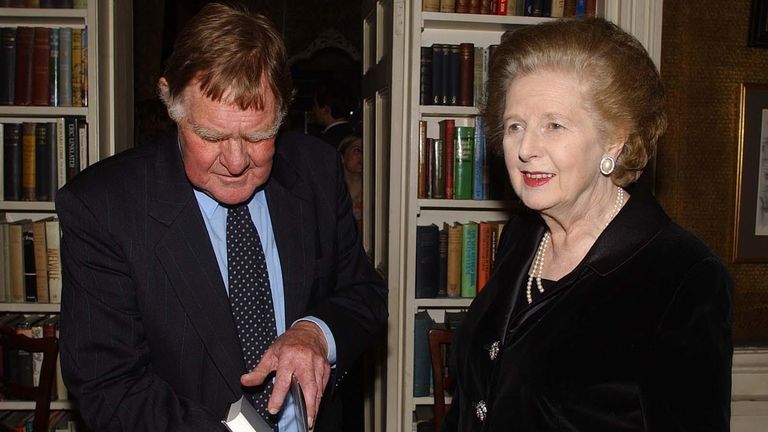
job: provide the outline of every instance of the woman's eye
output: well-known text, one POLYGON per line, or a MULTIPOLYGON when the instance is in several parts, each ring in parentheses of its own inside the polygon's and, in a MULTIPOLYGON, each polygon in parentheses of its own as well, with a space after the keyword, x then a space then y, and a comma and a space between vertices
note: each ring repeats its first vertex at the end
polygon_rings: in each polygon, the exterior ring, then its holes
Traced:
POLYGON ((563 129, 563 126, 561 124, 553 122, 552 122, 548 124, 548 128, 552 130, 558 130, 563 129))

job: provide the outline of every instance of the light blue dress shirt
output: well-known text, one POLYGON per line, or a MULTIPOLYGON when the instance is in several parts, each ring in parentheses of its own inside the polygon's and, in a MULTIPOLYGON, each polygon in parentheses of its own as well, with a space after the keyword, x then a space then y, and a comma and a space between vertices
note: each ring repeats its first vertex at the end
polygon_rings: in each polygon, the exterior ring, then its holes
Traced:
MULTIPOLYGON (((285 315, 284 288, 280 261, 264 190, 256 193, 248 205, 249 210, 263 247, 268 270, 278 336, 285 332, 286 328, 285 315)), ((225 287, 228 294, 228 272, 226 246, 226 223, 227 209, 205 193, 194 189, 195 196, 202 214, 215 254, 225 287)), ((294 410, 295 405, 290 393, 288 393, 279 416, 279 431, 284 432, 293 432, 298 431, 295 419, 294 410)), ((335 365, 336 357, 336 350, 335 341, 329 327, 321 320, 315 317, 309 316, 299 320, 308 320, 317 324, 322 330, 325 335, 329 351, 328 360, 331 365, 335 365)))

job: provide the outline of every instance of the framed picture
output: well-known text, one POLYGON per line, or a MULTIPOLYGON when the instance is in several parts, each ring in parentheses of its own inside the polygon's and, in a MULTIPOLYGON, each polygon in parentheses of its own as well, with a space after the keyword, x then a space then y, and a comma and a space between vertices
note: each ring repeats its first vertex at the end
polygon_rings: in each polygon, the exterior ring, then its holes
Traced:
POLYGON ((768 0, 752 0, 752 7, 750 17, 750 21, 748 41, 748 46, 768 48, 768 0))
POLYGON ((745 83, 741 87, 740 110, 740 127, 735 214, 733 258, 733 262, 768 262, 768 84, 745 83))

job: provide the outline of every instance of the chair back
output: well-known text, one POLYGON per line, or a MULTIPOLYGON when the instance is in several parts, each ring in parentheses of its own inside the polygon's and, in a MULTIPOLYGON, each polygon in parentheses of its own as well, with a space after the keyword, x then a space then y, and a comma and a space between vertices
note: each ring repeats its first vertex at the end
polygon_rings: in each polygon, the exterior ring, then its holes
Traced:
POLYGON ((0 391, 7 396, 35 401, 33 432, 47 432, 48 426, 53 384, 55 380, 56 362, 58 351, 58 341, 55 337, 31 338, 16 333, 15 329, 8 327, 0 327, 0 346, 4 352, 11 350, 22 350, 31 353, 43 353, 43 357, 38 386, 32 386, 8 381, 5 376, 0 376, 0 391))
POLYGON ((452 390, 455 386, 455 378, 449 374, 447 363, 446 349, 451 344, 454 332, 452 330, 437 328, 429 329, 428 336, 432 369, 434 402, 433 409, 433 422, 435 432, 439 431, 446 412, 446 402, 445 400, 446 392, 452 390))

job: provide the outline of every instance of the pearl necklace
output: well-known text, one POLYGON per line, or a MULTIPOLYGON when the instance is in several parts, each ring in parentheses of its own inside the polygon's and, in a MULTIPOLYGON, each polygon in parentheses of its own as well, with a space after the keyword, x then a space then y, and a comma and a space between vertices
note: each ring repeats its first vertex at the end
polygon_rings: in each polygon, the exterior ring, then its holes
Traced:
MULTIPOLYGON (((535 279, 538 291, 544 293, 544 289, 541 280, 541 276, 543 271, 544 259, 551 235, 550 231, 546 231, 539 244, 531 267, 529 271, 529 275, 526 286, 526 296, 528 304, 532 304, 532 290, 533 280, 535 279)), ((616 200, 613 208, 603 229, 605 229, 616 215, 623 205, 624 201, 624 190, 620 187, 618 187, 616 200)))

